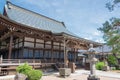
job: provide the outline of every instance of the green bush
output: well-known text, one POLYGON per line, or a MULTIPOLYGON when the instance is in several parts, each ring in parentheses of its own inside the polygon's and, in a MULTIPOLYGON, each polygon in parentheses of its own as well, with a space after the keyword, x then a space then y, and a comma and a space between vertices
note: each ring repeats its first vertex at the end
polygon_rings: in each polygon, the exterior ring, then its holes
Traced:
POLYGON ((31 69, 32 71, 32 66, 29 66, 28 63, 24 63, 26 64, 21 65, 16 68, 16 71, 23 74, 28 75, 28 73, 31 69))
POLYGON ((116 68, 114 67, 112 67, 112 70, 116 70, 116 68))
POLYGON ((120 65, 119 64, 116 66, 116 70, 120 70, 120 65))
POLYGON ((104 62, 99 62, 97 63, 96 64, 96 69, 98 70, 102 70, 105 65, 104 62))
POLYGON ((25 64, 18 66, 16 69, 17 72, 24 74, 28 77, 28 80, 40 80, 40 79, 42 76, 42 71, 38 70, 33 70, 31 65, 30 67, 26 62, 25 64))
POLYGON ((115 56, 111 55, 109 55, 107 59, 110 66, 116 66, 117 64, 117 58, 116 60, 115 56))
POLYGON ((28 79, 31 80, 40 80, 42 76, 42 72, 39 70, 32 70, 28 72, 29 74, 28 75, 28 79))

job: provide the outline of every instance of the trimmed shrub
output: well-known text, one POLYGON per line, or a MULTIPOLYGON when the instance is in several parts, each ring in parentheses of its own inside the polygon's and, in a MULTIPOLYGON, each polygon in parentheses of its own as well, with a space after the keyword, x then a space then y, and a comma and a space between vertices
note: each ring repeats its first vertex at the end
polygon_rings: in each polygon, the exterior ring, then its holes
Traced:
POLYGON ((42 72, 39 70, 32 70, 28 72, 28 79, 31 80, 40 80, 42 76, 42 72))
POLYGON ((98 70, 102 70, 105 65, 104 62, 99 62, 97 63, 96 64, 96 69, 98 70))
POLYGON ((32 66, 29 66, 28 63, 24 63, 26 64, 21 65, 16 68, 16 71, 23 74, 28 75, 28 73, 31 69, 32 71, 32 66))
POLYGON ((32 66, 29 66, 26 62, 25 64, 18 66, 16 69, 17 72, 24 74, 27 76, 28 80, 40 80, 42 76, 42 71, 38 70, 36 70, 32 69, 32 66))

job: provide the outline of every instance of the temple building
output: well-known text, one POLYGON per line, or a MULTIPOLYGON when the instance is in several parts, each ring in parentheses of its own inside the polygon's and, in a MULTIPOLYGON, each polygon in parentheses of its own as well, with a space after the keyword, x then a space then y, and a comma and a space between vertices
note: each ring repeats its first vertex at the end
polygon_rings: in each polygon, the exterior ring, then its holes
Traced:
POLYGON ((79 61, 78 60, 78 50, 86 50, 89 48, 89 44, 93 44, 95 48, 96 47, 102 44, 93 41, 82 38, 81 38, 68 30, 67 29, 64 23, 50 18, 40 14, 34 12, 23 8, 11 3, 12 2, 7 2, 4 8, 4 13, 2 14, 0 14, 0 55, 4 56, 3 57, 3 59, 38 59, 49 62, 57 62, 55 61, 62 62, 68 59, 68 61, 73 62, 79 61))

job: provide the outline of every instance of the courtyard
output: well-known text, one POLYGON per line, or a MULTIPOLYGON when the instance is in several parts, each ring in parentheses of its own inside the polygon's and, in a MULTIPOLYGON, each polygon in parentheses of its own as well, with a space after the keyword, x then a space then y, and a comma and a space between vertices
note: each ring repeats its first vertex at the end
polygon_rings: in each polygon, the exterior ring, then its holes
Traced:
MULTIPOLYGON (((44 75, 43 75, 41 80, 87 80, 88 74, 89 76, 89 71, 87 70, 79 69, 74 72, 76 73, 72 73, 69 77, 64 78, 59 76, 59 73, 57 72, 44 73, 44 75)), ((120 80, 120 71, 114 72, 116 71, 98 71, 97 69, 96 73, 97 75, 100 79, 101 80, 120 80)), ((14 80, 15 75, 7 75, 9 76, 4 76, 0 77, 0 80, 14 80)))

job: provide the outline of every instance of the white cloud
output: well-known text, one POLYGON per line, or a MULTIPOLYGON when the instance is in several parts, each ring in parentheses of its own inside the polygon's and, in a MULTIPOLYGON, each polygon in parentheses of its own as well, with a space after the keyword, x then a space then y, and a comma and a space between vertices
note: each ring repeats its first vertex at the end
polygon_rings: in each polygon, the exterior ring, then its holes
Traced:
POLYGON ((60 14, 64 12, 64 10, 60 9, 56 9, 56 12, 60 14))
POLYGON ((109 16, 111 15, 106 14, 102 15, 104 14, 97 14, 96 16, 95 14, 93 18, 92 16, 89 20, 91 23, 96 24, 101 24, 105 22, 106 20, 110 18, 109 16))
POLYGON ((55 1, 51 3, 53 6, 58 7, 62 4, 57 1, 55 1))
POLYGON ((40 0, 36 0, 38 1, 32 0, 24 0, 24 1, 26 4, 30 4, 34 6, 37 6, 38 8, 39 9, 49 7, 51 6, 49 2, 50 1, 40 0))
POLYGON ((97 39, 94 41, 101 43, 105 43, 105 41, 101 38, 97 39))
POLYGON ((98 31, 96 31, 92 34, 96 36, 101 36, 101 33, 98 31))
POLYGON ((90 36, 87 37, 83 37, 86 39, 91 40, 94 38, 90 36))
POLYGON ((68 4, 70 1, 71 0, 64 0, 64 4, 68 4))

